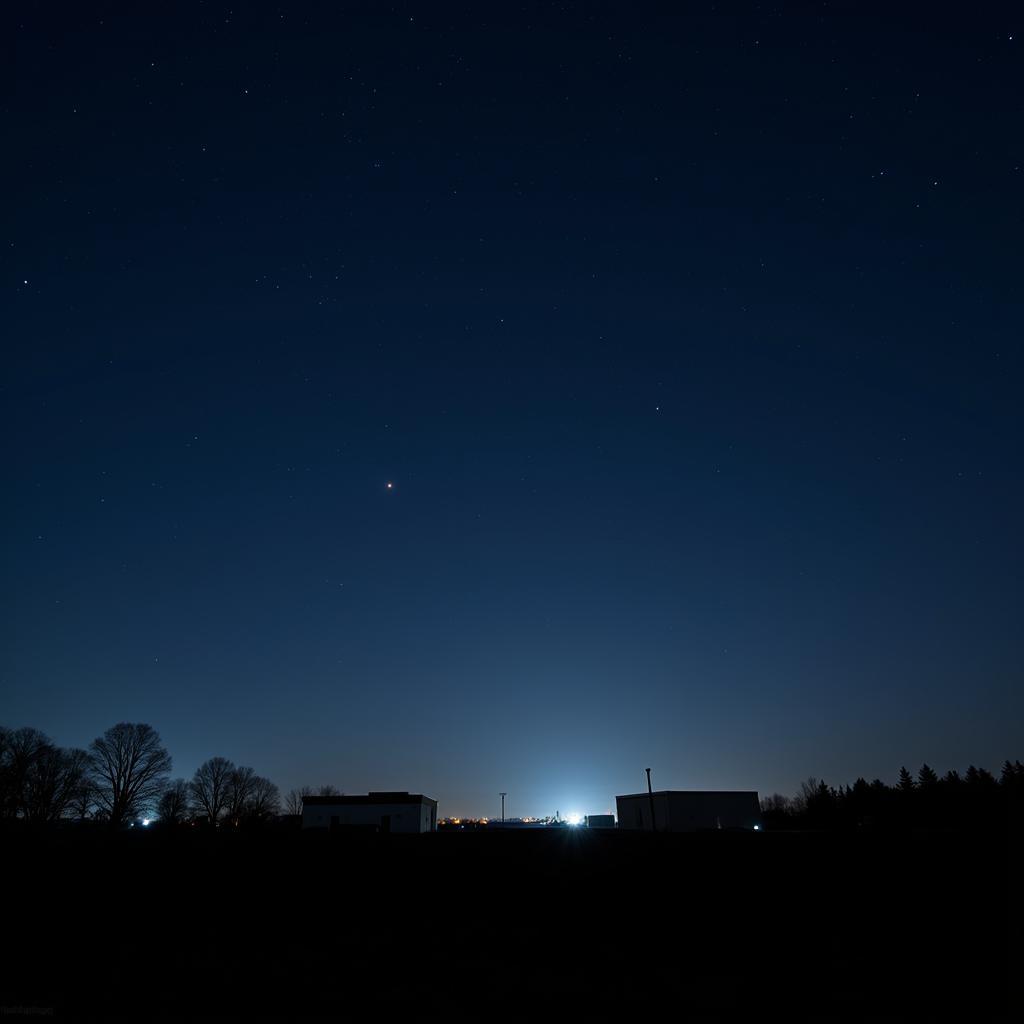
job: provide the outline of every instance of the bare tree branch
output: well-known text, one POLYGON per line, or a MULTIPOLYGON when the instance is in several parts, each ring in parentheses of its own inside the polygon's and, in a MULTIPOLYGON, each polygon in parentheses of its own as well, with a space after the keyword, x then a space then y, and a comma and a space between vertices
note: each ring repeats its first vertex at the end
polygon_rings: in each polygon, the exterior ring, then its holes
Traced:
POLYGON ((158 821, 163 825, 175 825, 179 824, 190 816, 191 808, 190 803, 191 789, 189 783, 180 778, 170 782, 161 796, 157 806, 158 821))
POLYGON ((89 749, 90 769, 96 788, 97 803, 115 828, 153 804, 160 797, 173 763, 156 730, 144 723, 119 723, 94 740, 89 749))
POLYGON ((222 757, 213 757, 204 762, 197 770, 190 785, 192 796, 198 810, 205 814, 210 824, 214 827, 218 824, 227 803, 229 788, 229 778, 236 768, 232 761, 222 757))

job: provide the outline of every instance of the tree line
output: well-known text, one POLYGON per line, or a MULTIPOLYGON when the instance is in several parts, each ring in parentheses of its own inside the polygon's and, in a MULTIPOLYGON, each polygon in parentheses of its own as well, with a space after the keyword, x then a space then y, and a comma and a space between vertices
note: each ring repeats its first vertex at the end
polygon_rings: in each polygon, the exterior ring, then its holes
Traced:
POLYGON ((914 775, 905 767, 901 768, 895 785, 888 785, 877 778, 871 783, 860 777, 851 785, 834 787, 814 777, 806 779, 795 797, 774 794, 760 800, 765 826, 770 829, 801 828, 848 830, 876 828, 981 829, 1002 828, 1020 819, 1024 790, 1024 763, 1006 760, 998 777, 986 769, 970 766, 964 774, 952 769, 941 776, 926 763, 914 775))
MULTIPOLYGON (((231 827, 268 822, 280 813, 283 805, 276 785, 250 768, 218 756, 206 760, 189 780, 171 777, 172 759, 156 730, 146 723, 120 723, 108 729, 85 749, 57 747, 42 731, 31 727, 12 729, 0 727, 0 820, 50 823, 62 820, 100 821, 119 828, 148 813, 165 826, 193 822, 231 827)), ((303 796, 338 794, 333 786, 292 790, 285 800, 286 813, 301 814, 303 796)))
MULTIPOLYGON (((150 812, 164 825, 194 822, 229 827, 265 823, 283 813, 301 815, 303 797, 341 795, 333 785, 292 789, 282 801, 277 786, 251 769, 216 755, 199 766, 191 780, 171 778, 172 760, 155 729, 144 723, 118 723, 84 749, 58 747, 38 728, 0 729, 0 819, 44 823, 63 820, 102 821, 118 828, 150 812)), ((835 787, 813 777, 805 781, 796 797, 773 794, 760 800, 762 813, 767 828, 861 829, 878 827, 963 828, 1003 827, 1019 818, 1024 800, 1024 763, 1006 760, 998 778, 987 769, 970 766, 964 775, 953 769, 940 777, 927 763, 914 774, 902 767, 895 785, 859 778, 851 785, 835 787)))

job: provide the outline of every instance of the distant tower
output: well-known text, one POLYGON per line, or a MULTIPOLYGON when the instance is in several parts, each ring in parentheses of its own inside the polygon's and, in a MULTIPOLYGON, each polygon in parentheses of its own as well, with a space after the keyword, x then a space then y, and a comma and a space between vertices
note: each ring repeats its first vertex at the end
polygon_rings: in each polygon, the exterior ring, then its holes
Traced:
POLYGON ((504 823, 505 819, 505 797, 507 796, 507 792, 500 792, 501 802, 501 822, 504 823))

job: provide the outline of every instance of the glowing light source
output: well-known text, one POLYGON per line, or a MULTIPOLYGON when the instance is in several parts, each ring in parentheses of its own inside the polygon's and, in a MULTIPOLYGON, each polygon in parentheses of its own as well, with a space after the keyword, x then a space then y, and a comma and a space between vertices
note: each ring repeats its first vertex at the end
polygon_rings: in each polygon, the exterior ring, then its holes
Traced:
POLYGON ((756 824, 752 828, 756 831, 760 831, 761 827, 760 825, 756 824))
POLYGON ((583 816, 577 813, 568 814, 566 821, 571 826, 578 826, 583 823, 583 816))
POLYGON ((141 823, 143 827, 147 827, 151 824, 151 819, 147 818, 143 818, 145 819, 142 819, 141 823))

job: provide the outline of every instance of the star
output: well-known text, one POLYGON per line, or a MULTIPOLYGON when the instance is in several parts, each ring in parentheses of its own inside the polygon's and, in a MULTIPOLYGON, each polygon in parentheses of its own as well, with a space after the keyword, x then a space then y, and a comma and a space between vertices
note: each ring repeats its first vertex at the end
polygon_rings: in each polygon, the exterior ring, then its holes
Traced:
POLYGON ((393 482, 390 481, 385 484, 387 490, 393 490, 394 487, 393 482))

